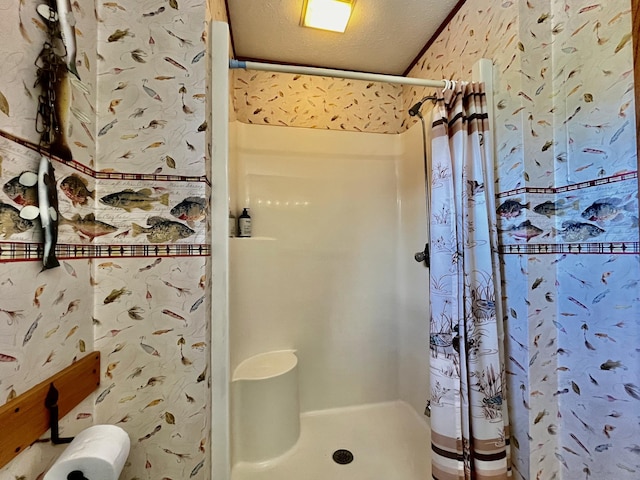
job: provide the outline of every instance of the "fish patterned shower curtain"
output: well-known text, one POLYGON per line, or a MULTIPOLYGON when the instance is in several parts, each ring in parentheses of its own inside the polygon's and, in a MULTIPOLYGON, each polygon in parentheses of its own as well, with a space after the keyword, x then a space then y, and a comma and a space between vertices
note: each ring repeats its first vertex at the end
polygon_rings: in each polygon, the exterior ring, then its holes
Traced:
POLYGON ((430 274, 430 344, 432 456, 433 478, 439 480, 490 480, 510 478, 508 417, 506 401, 500 280, 495 207, 493 157, 489 140, 489 125, 483 84, 460 83, 439 93, 434 109, 431 135, 430 218, 431 263, 430 274))

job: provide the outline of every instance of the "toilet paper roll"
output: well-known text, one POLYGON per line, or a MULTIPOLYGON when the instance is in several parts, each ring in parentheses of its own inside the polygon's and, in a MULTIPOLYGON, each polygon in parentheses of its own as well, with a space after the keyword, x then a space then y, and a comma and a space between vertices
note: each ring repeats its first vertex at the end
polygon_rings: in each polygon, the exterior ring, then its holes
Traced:
POLYGON ((79 473, 69 476, 72 472, 81 472, 86 480, 117 480, 123 468, 130 449, 130 440, 128 434, 121 428, 114 425, 95 425, 84 430, 78 434, 44 476, 44 480, 64 480, 76 478, 82 479, 79 473))

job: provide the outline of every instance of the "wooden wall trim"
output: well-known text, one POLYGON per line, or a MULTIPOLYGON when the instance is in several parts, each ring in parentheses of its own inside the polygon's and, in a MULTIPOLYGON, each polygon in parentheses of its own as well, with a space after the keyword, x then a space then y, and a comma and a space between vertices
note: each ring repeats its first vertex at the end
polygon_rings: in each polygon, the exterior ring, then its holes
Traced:
POLYGON ((233 32, 232 24, 228 0, 224 0, 226 12, 228 27, 229 25, 229 33, 231 48, 231 53, 233 58, 235 58, 235 46, 233 32))
POLYGON ((410 64, 408 66, 405 70, 402 75, 407 77, 409 73, 418 62, 448 25, 454 17, 466 2, 466 0, 459 0, 458 2, 436 31, 426 43, 410 64))

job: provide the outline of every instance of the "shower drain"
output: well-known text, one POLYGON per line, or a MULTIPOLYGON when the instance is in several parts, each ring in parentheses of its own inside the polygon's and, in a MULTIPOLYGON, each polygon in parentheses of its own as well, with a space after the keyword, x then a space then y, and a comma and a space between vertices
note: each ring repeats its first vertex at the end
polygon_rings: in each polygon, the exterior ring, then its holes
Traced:
POLYGON ((344 449, 339 449, 334 452, 332 457, 335 462, 339 464, 344 465, 348 464, 352 462, 354 458, 352 453, 348 450, 344 449))

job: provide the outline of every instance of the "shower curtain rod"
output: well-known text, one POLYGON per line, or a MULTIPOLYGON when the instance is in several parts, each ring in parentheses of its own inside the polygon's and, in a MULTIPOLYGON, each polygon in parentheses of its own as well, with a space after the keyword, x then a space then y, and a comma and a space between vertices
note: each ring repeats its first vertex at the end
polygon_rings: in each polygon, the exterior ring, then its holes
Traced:
POLYGON ((309 75, 335 77, 340 78, 369 81, 392 83, 426 87, 445 88, 447 84, 444 80, 432 80, 398 76, 333 69, 267 63, 230 59, 229 66, 232 69, 245 69, 309 75))

